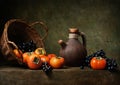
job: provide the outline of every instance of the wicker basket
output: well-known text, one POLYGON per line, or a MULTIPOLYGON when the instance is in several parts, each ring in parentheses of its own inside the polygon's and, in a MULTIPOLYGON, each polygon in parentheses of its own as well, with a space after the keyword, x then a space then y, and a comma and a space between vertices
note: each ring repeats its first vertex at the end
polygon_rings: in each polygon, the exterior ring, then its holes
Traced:
POLYGON ((3 33, 0 40, 0 45, 1 49, 0 47, 1 52, 5 58, 7 58, 8 61, 14 61, 21 64, 22 59, 18 58, 20 59, 17 58, 13 52, 13 49, 16 49, 14 48, 18 49, 18 47, 16 43, 20 41, 25 42, 32 40, 33 40, 34 43, 36 43, 36 47, 40 47, 44 48, 44 44, 43 41, 46 37, 48 33, 48 29, 46 25, 42 22, 35 22, 31 24, 30 25, 25 22, 25 21, 18 19, 10 19, 12 20, 8 20, 5 24, 3 33), (43 38, 40 37, 39 33, 37 33, 37 32, 32 26, 37 24, 40 24, 45 31, 46 32, 43 38))

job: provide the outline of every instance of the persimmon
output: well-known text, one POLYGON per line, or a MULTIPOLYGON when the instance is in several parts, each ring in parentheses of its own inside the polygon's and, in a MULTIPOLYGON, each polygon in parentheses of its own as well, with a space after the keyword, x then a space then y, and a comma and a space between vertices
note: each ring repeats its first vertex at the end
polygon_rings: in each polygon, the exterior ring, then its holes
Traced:
POLYGON ((64 58, 62 57, 52 57, 50 60, 50 64, 52 67, 53 68, 57 69, 61 68, 64 64, 64 58))
POLYGON ((20 49, 14 49, 13 51, 17 58, 21 58, 23 53, 22 52, 20 49))
POLYGON ((41 61, 44 63, 45 62, 49 63, 49 59, 50 60, 48 56, 42 55, 40 55, 41 61))
POLYGON ((27 52, 23 53, 22 57, 23 55, 23 63, 27 64, 27 62, 28 58, 35 52, 27 52))
POLYGON ((101 70, 105 68, 106 66, 106 62, 105 58, 99 57, 93 57, 90 62, 90 64, 91 68, 97 70, 101 70))
POLYGON ((52 53, 47 55, 50 60, 52 57, 58 57, 54 54, 52 53))
POLYGON ((46 52, 44 48, 37 48, 34 52, 39 55, 46 55, 46 52))
POLYGON ((33 54, 28 58, 27 63, 27 64, 29 68, 34 70, 38 69, 42 66, 42 62, 40 57, 38 56, 40 55, 38 55, 34 53, 35 54, 33 54))

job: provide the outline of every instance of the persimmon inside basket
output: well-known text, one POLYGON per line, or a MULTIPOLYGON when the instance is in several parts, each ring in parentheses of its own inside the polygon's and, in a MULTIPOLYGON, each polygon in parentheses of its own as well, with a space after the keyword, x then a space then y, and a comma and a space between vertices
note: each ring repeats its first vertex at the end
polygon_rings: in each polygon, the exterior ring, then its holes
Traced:
POLYGON ((48 29, 46 25, 42 22, 35 22, 31 24, 29 24, 24 21, 20 19, 10 19, 12 20, 8 20, 5 24, 4 28, 0 41, 0 45, 1 49, 0 47, 1 52, 5 58, 9 61, 13 62, 14 60, 17 63, 21 63, 22 58, 21 60, 19 57, 19 60, 16 56, 13 51, 13 49, 16 49, 14 48, 18 49, 17 43, 20 42, 26 42, 32 40, 33 40, 33 41, 36 45, 36 47, 40 47, 44 48, 44 44, 43 41, 46 37, 48 33, 48 29), (37 32, 33 25, 37 25, 40 24, 43 29, 44 27, 45 33, 43 37, 40 36, 40 33, 37 32))

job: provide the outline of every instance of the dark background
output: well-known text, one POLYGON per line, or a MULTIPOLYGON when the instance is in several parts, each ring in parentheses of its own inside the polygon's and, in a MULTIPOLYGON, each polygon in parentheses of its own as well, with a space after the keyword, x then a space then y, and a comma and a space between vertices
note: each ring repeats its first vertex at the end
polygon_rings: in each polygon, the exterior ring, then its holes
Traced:
MULTIPOLYGON (((96 51, 102 49, 105 51, 107 56, 111 58, 115 58, 120 65, 120 9, 119 4, 120 6, 120 1, 118 0, 0 0, 0 34, 2 34, 5 22, 10 19, 15 18, 23 19, 31 23, 37 21, 43 21, 47 25, 49 29, 49 33, 48 36, 45 41, 45 46, 47 53, 54 53, 58 55, 59 55, 59 51, 60 47, 58 43, 56 42, 60 39, 62 39, 67 42, 68 36, 68 29, 71 27, 75 27, 82 31, 86 34, 87 40, 87 46, 88 54, 92 54, 91 53, 96 51)), ((37 28, 36 28, 39 32, 41 35, 41 29, 37 28)))

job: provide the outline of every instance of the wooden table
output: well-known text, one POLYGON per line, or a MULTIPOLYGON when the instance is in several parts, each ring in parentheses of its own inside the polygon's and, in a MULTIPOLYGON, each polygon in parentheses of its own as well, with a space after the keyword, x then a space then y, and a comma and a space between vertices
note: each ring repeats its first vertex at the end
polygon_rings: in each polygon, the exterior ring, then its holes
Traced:
POLYGON ((119 76, 120 78, 120 73, 119 71, 117 72, 112 73, 108 71, 104 70, 93 70, 89 68, 80 69, 79 67, 72 67, 61 69, 54 69, 51 74, 52 75, 47 75, 41 70, 31 70, 26 68, 18 67, 7 67, 1 66, 0 69, 0 85, 119 85, 120 81, 119 76))

